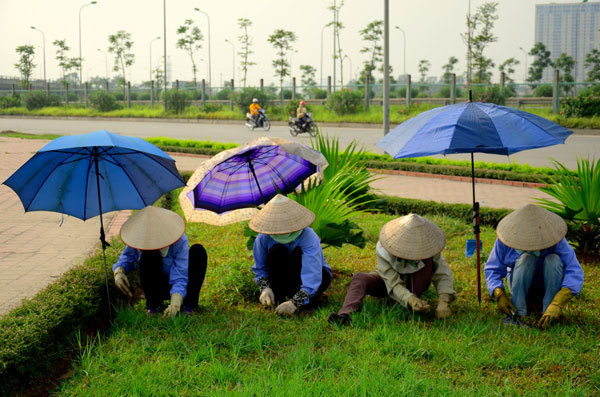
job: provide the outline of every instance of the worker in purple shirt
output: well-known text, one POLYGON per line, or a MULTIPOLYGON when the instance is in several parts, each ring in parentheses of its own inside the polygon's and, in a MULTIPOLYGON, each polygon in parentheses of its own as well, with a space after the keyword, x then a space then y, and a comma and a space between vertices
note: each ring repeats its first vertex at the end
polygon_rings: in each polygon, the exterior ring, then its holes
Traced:
POLYGON ((547 210, 529 204, 504 217, 497 226, 498 237, 484 269, 489 294, 496 298, 499 310, 506 315, 505 324, 521 324, 519 317, 528 315, 528 306, 542 305, 543 314, 538 323, 538 327, 545 328, 553 321, 557 319, 572 297, 580 293, 584 278, 583 270, 576 257, 573 249, 566 240, 567 225, 561 217, 547 210), (506 279, 512 295, 509 302, 504 290, 502 278, 506 279))
POLYGON ((189 247, 185 229, 185 222, 177 213, 154 206, 148 206, 130 217, 121 227, 121 238, 126 245, 113 269, 116 287, 128 297, 132 297, 131 287, 127 274, 139 267, 141 285, 146 301, 146 310, 149 315, 158 313, 163 301, 169 299, 170 302, 163 315, 174 317, 181 311, 185 314, 191 314, 198 306, 199 295, 205 276, 207 265, 207 252, 200 243, 189 247))
POLYGON ((266 307, 272 307, 277 303, 275 313, 286 316, 291 316, 302 309, 313 308, 318 302, 320 297, 331 283, 331 268, 327 265, 318 236, 310 226, 315 218, 314 213, 296 202, 282 195, 278 194, 256 215, 250 220, 249 227, 259 233, 253 247, 254 264, 253 269, 256 284, 260 287, 259 302, 266 307))

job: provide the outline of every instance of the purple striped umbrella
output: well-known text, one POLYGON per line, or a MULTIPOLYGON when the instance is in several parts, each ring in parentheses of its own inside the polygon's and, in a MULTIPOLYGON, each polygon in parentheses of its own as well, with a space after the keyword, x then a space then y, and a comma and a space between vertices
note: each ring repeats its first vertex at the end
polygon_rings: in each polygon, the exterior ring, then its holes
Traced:
POLYGON ((279 192, 285 194, 292 192, 304 181, 312 175, 320 173, 327 166, 327 162, 321 153, 304 145, 286 140, 274 138, 260 138, 241 147, 221 152, 198 168, 180 195, 180 201, 188 221, 199 221, 221 225, 249 218, 256 212, 251 210, 234 211, 241 209, 255 208, 261 204, 265 204, 279 192))

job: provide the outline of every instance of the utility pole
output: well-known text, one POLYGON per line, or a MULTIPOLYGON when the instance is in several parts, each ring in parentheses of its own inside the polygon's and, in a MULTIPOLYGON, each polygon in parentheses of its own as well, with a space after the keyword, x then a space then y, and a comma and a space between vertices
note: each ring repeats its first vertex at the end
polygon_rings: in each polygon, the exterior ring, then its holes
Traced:
POLYGON ((335 93, 336 79, 336 50, 337 52, 336 43, 337 21, 337 11, 336 0, 334 0, 334 7, 333 12, 334 10, 333 32, 333 90, 335 93))
POLYGON ((167 98, 166 100, 167 94, 166 96, 167 88, 167 56, 166 33, 166 0, 163 0, 163 13, 164 19, 163 23, 164 29, 163 39, 164 51, 164 58, 163 56, 164 64, 164 91, 163 95, 164 109, 165 114, 167 110, 167 98))
POLYGON ((389 99, 390 84, 389 73, 389 0, 384 0, 384 64, 383 97, 383 130, 385 136, 389 131, 389 99))

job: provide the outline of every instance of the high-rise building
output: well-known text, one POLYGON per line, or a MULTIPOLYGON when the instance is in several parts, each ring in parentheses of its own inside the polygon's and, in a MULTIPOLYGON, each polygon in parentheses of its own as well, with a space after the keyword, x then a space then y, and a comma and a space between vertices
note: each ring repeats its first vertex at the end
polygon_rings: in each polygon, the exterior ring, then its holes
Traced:
MULTIPOLYGON (((575 60, 575 66, 572 74, 576 82, 584 81, 587 77, 587 70, 584 66, 586 55, 594 48, 600 48, 600 2, 584 2, 580 3, 556 4, 557 3, 536 5, 535 30, 535 42, 542 42, 551 53, 552 62, 564 52, 575 60)), ((552 81, 552 68, 545 68, 542 81, 552 81)))

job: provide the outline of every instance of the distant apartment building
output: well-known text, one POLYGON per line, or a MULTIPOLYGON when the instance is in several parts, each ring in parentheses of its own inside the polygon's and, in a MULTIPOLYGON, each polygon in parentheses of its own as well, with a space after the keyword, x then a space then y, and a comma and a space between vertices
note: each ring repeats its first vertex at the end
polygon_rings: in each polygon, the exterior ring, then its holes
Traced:
MULTIPOLYGON (((600 48, 600 2, 582 2, 580 3, 559 4, 555 3, 536 5, 535 28, 535 42, 542 42, 551 53, 551 57, 553 61, 563 52, 572 57, 576 63, 572 74, 576 82, 585 81, 587 74, 587 70, 584 66, 586 55, 593 48, 600 48)), ((552 68, 547 68, 543 75, 543 81, 552 81, 552 68)))

